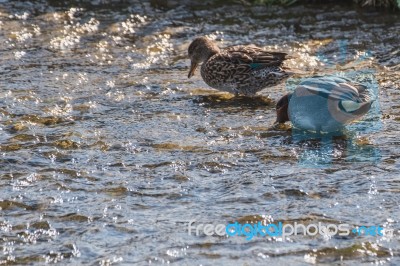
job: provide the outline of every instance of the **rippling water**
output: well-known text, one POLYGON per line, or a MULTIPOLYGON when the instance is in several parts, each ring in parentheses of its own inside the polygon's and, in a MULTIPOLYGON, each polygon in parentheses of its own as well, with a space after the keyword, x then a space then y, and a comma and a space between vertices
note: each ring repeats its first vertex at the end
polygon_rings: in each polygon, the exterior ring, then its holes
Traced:
POLYGON ((249 265, 269 263, 276 265, 324 263, 400 263, 399 221, 400 209, 399 87, 400 83, 400 20, 398 14, 336 6, 297 6, 286 8, 233 5, 227 6, 179 5, 172 1, 134 1, 106 4, 102 1, 65 6, 53 1, 2 1, 0 5, 0 153, 0 264, 41 264, 45 262, 67 264, 175 264, 197 265, 232 264, 249 265), (198 34, 215 38, 221 47, 236 44, 254 43, 267 49, 285 51, 295 56, 289 64, 312 75, 370 71, 379 96, 376 111, 361 124, 349 128, 345 137, 326 141, 300 137, 288 127, 273 127, 275 101, 290 88, 293 81, 262 91, 256 99, 237 98, 211 89, 202 81, 199 73, 188 81, 187 46, 198 34), (213 224, 250 221, 348 224, 352 226, 377 225, 394 230, 393 237, 353 236, 294 236, 286 239, 256 237, 249 242, 242 237, 225 237, 188 234, 189 220, 213 224))

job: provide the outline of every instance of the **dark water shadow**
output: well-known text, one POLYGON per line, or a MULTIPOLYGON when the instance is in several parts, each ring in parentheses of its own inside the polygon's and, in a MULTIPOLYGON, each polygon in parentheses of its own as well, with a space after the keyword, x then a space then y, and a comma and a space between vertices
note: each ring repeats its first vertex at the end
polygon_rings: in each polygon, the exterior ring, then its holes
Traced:
POLYGON ((239 107, 243 107, 251 109, 257 109, 262 108, 269 109, 275 106, 275 101, 267 97, 263 96, 248 97, 242 96, 231 96, 223 94, 212 94, 210 95, 204 95, 195 97, 193 100, 194 103, 210 108, 216 108, 239 107))

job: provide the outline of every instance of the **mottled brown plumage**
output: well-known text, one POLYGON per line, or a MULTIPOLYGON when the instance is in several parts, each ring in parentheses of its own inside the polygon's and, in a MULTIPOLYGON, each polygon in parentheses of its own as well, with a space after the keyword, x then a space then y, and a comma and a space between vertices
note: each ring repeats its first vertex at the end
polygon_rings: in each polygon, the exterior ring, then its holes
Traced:
POLYGON ((221 50, 215 43, 205 37, 199 37, 194 40, 189 47, 188 52, 191 62, 191 66, 188 77, 193 76, 198 64, 203 63, 201 67, 201 75, 204 81, 210 86, 216 89, 236 94, 243 94, 247 96, 252 96, 262 89, 275 85, 287 77, 289 74, 282 69, 282 62, 287 58, 287 53, 275 52, 269 52, 253 45, 242 45, 229 47, 221 50))

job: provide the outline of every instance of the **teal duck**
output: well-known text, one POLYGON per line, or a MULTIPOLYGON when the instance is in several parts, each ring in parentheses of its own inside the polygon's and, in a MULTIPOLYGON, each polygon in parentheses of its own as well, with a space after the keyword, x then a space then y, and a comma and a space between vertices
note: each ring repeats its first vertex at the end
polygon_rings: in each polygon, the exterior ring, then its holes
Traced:
POLYGON ((192 77, 198 65, 202 63, 201 68, 201 75, 204 81, 211 87, 222 91, 226 91, 237 95, 242 94, 246 96, 253 96, 259 91, 263 89, 277 84, 289 76, 289 73, 284 71, 282 64, 287 57, 287 53, 277 52, 269 52, 253 45, 247 45, 233 46, 221 49, 212 41, 205 37, 198 37, 190 45, 188 49, 188 54, 191 61, 190 72, 189 70, 188 78, 192 77))
POLYGON ((332 132, 339 131, 346 125, 356 120, 358 120, 369 111, 373 102, 372 96, 365 86, 359 83, 352 81, 348 78, 332 76, 315 76, 302 81, 296 88, 293 93, 286 94, 276 103, 277 123, 283 123, 287 121, 291 121, 293 126, 299 129, 320 132, 332 132))

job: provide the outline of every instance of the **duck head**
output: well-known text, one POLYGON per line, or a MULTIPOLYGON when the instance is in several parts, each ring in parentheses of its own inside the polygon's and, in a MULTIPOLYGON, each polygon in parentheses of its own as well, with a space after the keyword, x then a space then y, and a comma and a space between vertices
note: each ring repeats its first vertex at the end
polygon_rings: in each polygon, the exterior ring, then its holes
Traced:
POLYGON ((276 106, 276 110, 277 118, 275 123, 285 123, 286 121, 290 121, 288 113, 288 108, 291 95, 292 94, 286 94, 277 102, 276 106))
POLYGON ((191 78, 193 76, 196 69, 200 63, 202 63, 207 60, 212 56, 220 51, 219 47, 214 43, 210 40, 205 37, 197 37, 199 38, 194 39, 192 43, 190 45, 188 49, 188 55, 191 62, 190 70, 187 78, 191 78))

